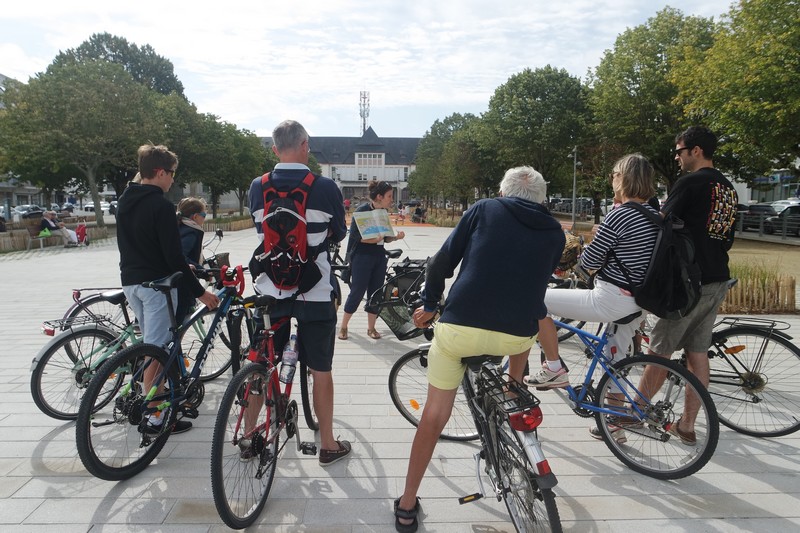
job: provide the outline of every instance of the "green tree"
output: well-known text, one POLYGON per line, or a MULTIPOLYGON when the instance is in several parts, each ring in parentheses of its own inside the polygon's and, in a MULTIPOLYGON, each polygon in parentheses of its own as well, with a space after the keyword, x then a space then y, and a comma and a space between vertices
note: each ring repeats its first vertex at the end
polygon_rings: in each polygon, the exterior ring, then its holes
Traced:
POLYGON ((153 90, 165 95, 174 92, 183 97, 184 91, 183 86, 175 74, 173 65, 169 60, 157 54, 149 44, 141 47, 129 42, 124 38, 115 36, 108 33, 93 34, 89 39, 77 47, 58 53, 51 66, 57 68, 62 66, 93 61, 105 61, 121 65, 136 81, 153 90))
POLYGON ((711 48, 707 50, 686 49, 687 60, 673 72, 672 79, 680 91, 675 100, 686 105, 687 112, 694 120, 705 123, 721 136, 720 166, 746 180, 765 175, 775 168, 792 168, 798 176, 797 160, 800 155, 800 23, 800 3, 796 0, 742 0, 732 7, 711 48))
POLYGON ((678 10, 667 7, 658 13, 645 24, 627 30, 618 37, 612 50, 607 51, 590 78, 592 89, 590 102, 594 115, 597 137, 601 139, 601 145, 618 148, 621 152, 610 154, 612 160, 628 152, 641 152, 649 158, 657 172, 670 186, 677 177, 678 167, 671 152, 675 135, 688 125, 682 106, 675 101, 678 90, 671 77, 671 73, 683 60, 688 50, 706 50, 713 43, 714 23, 709 19, 685 16, 678 10))
POLYGON ((569 177, 571 182, 571 163, 568 157, 570 151, 580 140, 585 133, 588 108, 586 92, 579 79, 564 70, 548 66, 534 70, 527 69, 510 77, 507 82, 496 89, 482 118, 484 123, 481 145, 496 154, 498 165, 504 169, 522 165, 531 165, 548 180, 569 177))
MULTIPOLYGON (((78 63, 47 71, 30 80, 30 84, 20 87, 3 119, 13 125, 14 134, 6 138, 8 153, 30 154, 31 158, 49 159, 57 169, 70 164, 83 175, 95 205, 99 205, 98 173, 105 167, 134 167, 138 139, 159 139, 160 129, 151 118, 155 116, 151 91, 134 81, 121 66, 104 62, 91 62, 84 64, 78 63)), ((102 217, 97 218, 98 226, 104 226, 102 217)))

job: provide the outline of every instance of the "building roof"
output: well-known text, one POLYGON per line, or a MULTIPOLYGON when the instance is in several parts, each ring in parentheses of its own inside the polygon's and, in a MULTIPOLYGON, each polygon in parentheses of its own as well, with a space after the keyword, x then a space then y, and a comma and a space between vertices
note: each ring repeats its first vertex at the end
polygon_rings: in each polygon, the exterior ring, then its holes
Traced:
MULTIPOLYGON (((411 165, 415 163, 416 151, 422 138, 402 138, 394 137, 380 138, 370 126, 361 137, 336 137, 310 136, 309 141, 311 152, 320 164, 338 165, 355 165, 355 154, 367 152, 372 153, 384 153, 384 165, 411 165)), ((262 138, 262 143, 268 147, 272 145, 271 137, 262 138)))

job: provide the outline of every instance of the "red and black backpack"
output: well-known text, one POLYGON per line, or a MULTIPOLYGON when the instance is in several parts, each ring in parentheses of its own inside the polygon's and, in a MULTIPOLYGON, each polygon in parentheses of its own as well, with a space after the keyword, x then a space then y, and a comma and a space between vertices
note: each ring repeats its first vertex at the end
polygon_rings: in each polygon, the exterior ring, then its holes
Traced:
POLYGON ((250 267, 254 279, 261 273, 265 273, 279 290, 292 290, 296 288, 301 293, 308 291, 321 279, 321 274, 315 262, 319 249, 308 246, 306 211, 308 197, 316 178, 310 171, 298 186, 291 190, 281 191, 276 188, 269 173, 263 175, 261 181, 264 203, 264 213, 262 227, 264 240, 255 251, 250 267))

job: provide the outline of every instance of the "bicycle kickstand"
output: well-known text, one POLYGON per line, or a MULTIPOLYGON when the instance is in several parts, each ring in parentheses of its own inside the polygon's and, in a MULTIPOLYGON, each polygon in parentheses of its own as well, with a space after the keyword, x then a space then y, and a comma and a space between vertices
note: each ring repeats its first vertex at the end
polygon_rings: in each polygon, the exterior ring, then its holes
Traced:
POLYGON ((474 454, 476 470, 476 477, 478 484, 479 488, 479 492, 465 496, 459 498, 458 500, 461 505, 477 501, 484 497, 485 493, 480 471, 481 451, 474 454))

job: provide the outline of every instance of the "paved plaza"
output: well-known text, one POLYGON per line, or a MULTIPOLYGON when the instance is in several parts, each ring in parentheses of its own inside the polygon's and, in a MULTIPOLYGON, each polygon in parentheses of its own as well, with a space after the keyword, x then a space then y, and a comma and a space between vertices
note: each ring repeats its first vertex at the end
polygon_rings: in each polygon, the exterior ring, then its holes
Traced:
MULTIPOLYGON (((53 420, 40 413, 30 398, 30 361, 49 339, 40 333, 41 321, 60 317, 71 303, 71 288, 119 286, 118 255, 114 238, 79 249, 50 248, 0 255, 0 279, 4 279, 0 316, 0 532, 212 532, 228 530, 217 515, 211 495, 209 467, 210 443, 216 409, 230 376, 207 384, 205 400, 192 432, 171 437, 157 460, 135 478, 120 482, 101 481, 86 473, 76 453, 74 423, 53 420)), ((718 449, 708 465, 692 477, 676 481, 658 481, 632 472, 616 460, 604 444, 589 437, 587 429, 593 421, 576 417, 554 392, 540 393, 545 418, 539 434, 553 470, 558 477, 557 502, 566 531, 585 532, 765 531, 790 532, 800 531, 800 433, 770 440, 744 436, 722 426, 718 449)), ((392 363, 402 354, 415 347, 418 339, 400 343, 379 320, 380 341, 366 337, 366 314, 360 309, 350 324, 350 340, 337 342, 334 362, 335 396, 335 434, 354 443, 352 457, 323 470, 314 457, 301 456, 289 448, 279 466, 271 496, 253 531, 353 532, 393 532, 392 500, 401 494, 414 429, 393 409, 386 384, 392 363)), ((472 456, 478 448, 471 443, 440 442, 420 491, 423 507, 421 532, 513 533, 503 504, 489 498, 460 507, 457 498, 477 491, 472 456)), ((405 242, 399 244, 410 258, 424 258, 434 253, 451 230, 407 225, 405 242)), ((232 264, 247 263, 257 240, 253 230, 227 233, 218 251, 230 253, 232 264)), ((800 335, 800 318, 776 317, 793 324, 789 334, 800 335)), ((311 431, 301 428, 301 438, 311 440, 311 431)))

